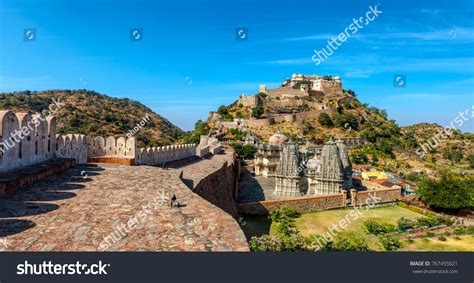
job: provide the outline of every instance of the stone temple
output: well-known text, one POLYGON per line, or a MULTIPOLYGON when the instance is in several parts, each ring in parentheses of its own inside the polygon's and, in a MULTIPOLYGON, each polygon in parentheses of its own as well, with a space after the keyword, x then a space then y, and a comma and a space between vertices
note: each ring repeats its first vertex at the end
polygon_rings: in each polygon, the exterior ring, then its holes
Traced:
POLYGON ((274 178, 275 184, 273 195, 279 197, 294 197, 304 195, 327 195, 338 194, 345 190, 350 190, 352 187, 352 166, 349 157, 347 148, 343 140, 329 141, 324 144, 321 149, 313 152, 314 157, 306 161, 307 152, 302 154, 298 145, 287 141, 280 133, 271 137, 267 146, 259 145, 260 152, 256 157, 255 167, 256 175, 264 175, 268 178, 274 178), (276 151, 271 151, 272 160, 269 159, 269 146, 275 147, 276 151), (278 145, 274 143, 277 135, 278 137, 278 145))
POLYGON ((283 150, 281 154, 280 160, 278 164, 276 169, 275 182, 275 188, 274 195, 292 197, 297 196, 301 196, 301 185, 302 178, 300 161, 299 154, 298 145, 294 144, 288 144, 283 146, 283 150))
POLYGON ((307 195, 324 195, 340 193, 343 189, 350 189, 352 186, 352 166, 349 159, 346 146, 340 141, 334 142, 329 140, 323 147, 320 158, 316 157, 308 161, 307 167, 308 187, 307 195))

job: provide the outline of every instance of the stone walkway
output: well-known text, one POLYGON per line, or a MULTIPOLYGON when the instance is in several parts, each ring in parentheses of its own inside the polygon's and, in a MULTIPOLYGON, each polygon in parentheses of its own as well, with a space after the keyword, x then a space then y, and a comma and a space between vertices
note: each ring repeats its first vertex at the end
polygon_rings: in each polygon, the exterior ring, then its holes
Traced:
POLYGON ((248 246, 244 235, 237 222, 229 215, 192 192, 186 186, 178 177, 178 169, 164 169, 147 166, 126 166, 111 164, 98 164, 70 169, 58 175, 52 176, 37 184, 7 195, 0 199, 0 248, 13 251, 214 251, 248 251, 248 246), (175 194, 182 207, 170 208, 168 198, 175 194))

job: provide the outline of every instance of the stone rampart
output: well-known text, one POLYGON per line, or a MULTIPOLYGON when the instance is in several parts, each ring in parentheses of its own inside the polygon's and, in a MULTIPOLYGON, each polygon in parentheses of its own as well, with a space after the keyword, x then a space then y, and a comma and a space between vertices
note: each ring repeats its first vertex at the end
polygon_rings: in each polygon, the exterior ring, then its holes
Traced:
POLYGON ((347 206, 365 206, 368 204, 375 205, 391 203, 397 203, 401 198, 401 193, 400 189, 383 189, 379 190, 373 190, 361 191, 351 190, 350 195, 350 199, 347 198, 347 192, 344 191, 339 194, 315 196, 306 196, 282 199, 259 201, 260 202, 241 203, 237 204, 238 212, 242 214, 267 214, 275 209, 285 206, 292 206, 301 213, 317 211, 336 208, 343 208, 347 206))
POLYGON ((135 161, 137 165, 156 165, 163 164, 169 162, 187 158, 191 157, 196 155, 196 145, 192 144, 186 144, 182 145, 176 145, 159 147, 147 148, 143 148, 139 149, 137 153, 137 157, 135 161))
POLYGON ((367 202, 372 203, 376 202, 378 204, 391 203, 400 201, 402 196, 401 193, 401 189, 397 188, 388 188, 385 187, 377 189, 361 191, 351 190, 351 204, 354 206, 363 206, 367 205, 367 202))
POLYGON ((56 141, 56 121, 55 117, 49 117, 45 118, 39 115, 27 112, 21 113, 14 113, 10 111, 1 110, 0 113, 0 172, 30 165, 45 161, 54 157, 54 152, 56 141))
POLYGON ((83 164, 87 163, 88 151, 86 141, 86 136, 77 134, 70 134, 66 135, 56 135, 56 141, 55 156, 65 158, 72 158, 76 160, 76 164, 83 164))
POLYGON ((198 163, 189 165, 184 168, 181 177, 192 191, 214 205, 220 208, 234 217, 238 216, 235 204, 236 202, 238 177, 240 173, 240 162, 229 149, 225 154, 215 155, 211 158, 202 160, 198 163))
POLYGON ((260 215, 267 214, 275 209, 285 206, 292 206, 300 213, 316 211, 337 208, 341 208, 346 206, 346 193, 331 195, 316 196, 306 197, 306 196, 282 199, 274 200, 269 200, 247 203, 241 203, 237 204, 238 212, 242 214, 260 215))

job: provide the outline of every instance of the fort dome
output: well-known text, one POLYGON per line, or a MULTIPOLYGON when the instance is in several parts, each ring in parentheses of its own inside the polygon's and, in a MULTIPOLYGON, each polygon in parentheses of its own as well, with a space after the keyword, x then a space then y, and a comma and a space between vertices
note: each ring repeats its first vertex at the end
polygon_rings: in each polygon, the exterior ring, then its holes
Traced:
POLYGON ((268 141, 269 145, 281 146, 281 145, 285 144, 288 140, 288 139, 285 135, 278 133, 276 133, 270 137, 268 141))

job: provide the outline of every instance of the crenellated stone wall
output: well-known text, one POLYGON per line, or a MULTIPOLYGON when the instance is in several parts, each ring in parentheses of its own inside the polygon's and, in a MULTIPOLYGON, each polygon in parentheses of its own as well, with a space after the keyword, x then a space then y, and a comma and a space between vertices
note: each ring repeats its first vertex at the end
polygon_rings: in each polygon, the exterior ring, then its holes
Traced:
POLYGON ((136 143, 136 138, 132 137, 132 138, 119 137, 119 138, 112 137, 108 137, 105 139, 101 136, 94 138, 87 136, 85 140, 87 147, 87 157, 114 157, 135 158, 137 154, 136 143))
POLYGON ((0 172, 31 165, 55 158, 74 158, 77 164, 83 164, 88 162, 105 162, 132 165, 156 165, 196 156, 203 157, 207 155, 220 153, 223 149, 216 138, 202 136, 199 146, 190 144, 145 148, 137 149, 136 138, 114 137, 110 136, 106 138, 99 136, 94 138, 89 136, 78 134, 56 135, 56 118, 51 116, 44 118, 39 115, 28 112, 16 113, 9 111, 0 111, 0 172))
POLYGON ((28 112, 16 113, 9 111, 0 111, 0 172, 2 172, 39 163, 54 158, 74 158, 77 164, 83 164, 89 162, 108 162, 132 165, 156 165, 187 158, 198 155, 203 156, 210 153, 214 154, 219 153, 222 149, 219 142, 214 139, 205 138, 199 150, 192 144, 157 147, 137 149, 136 138, 114 137, 105 138, 100 136, 94 138, 89 136, 77 134, 56 135, 56 118, 51 116, 44 118, 39 115, 28 112))
POLYGON ((87 146, 85 140, 87 136, 78 134, 70 134, 66 135, 56 135, 56 140, 55 157, 68 158, 72 158, 76 160, 76 164, 83 164, 87 163, 87 159, 88 155, 87 146))
POLYGON ((136 161, 135 159, 137 165, 154 165, 165 164, 163 163, 174 161, 191 157, 196 155, 196 144, 185 144, 183 145, 178 145, 158 147, 148 148, 143 148, 139 149, 136 155, 136 161))
POLYGON ((45 118, 41 116, 28 112, 14 113, 10 111, 1 110, 0 113, 0 172, 37 163, 53 158, 56 141, 56 121, 54 117, 45 118))

